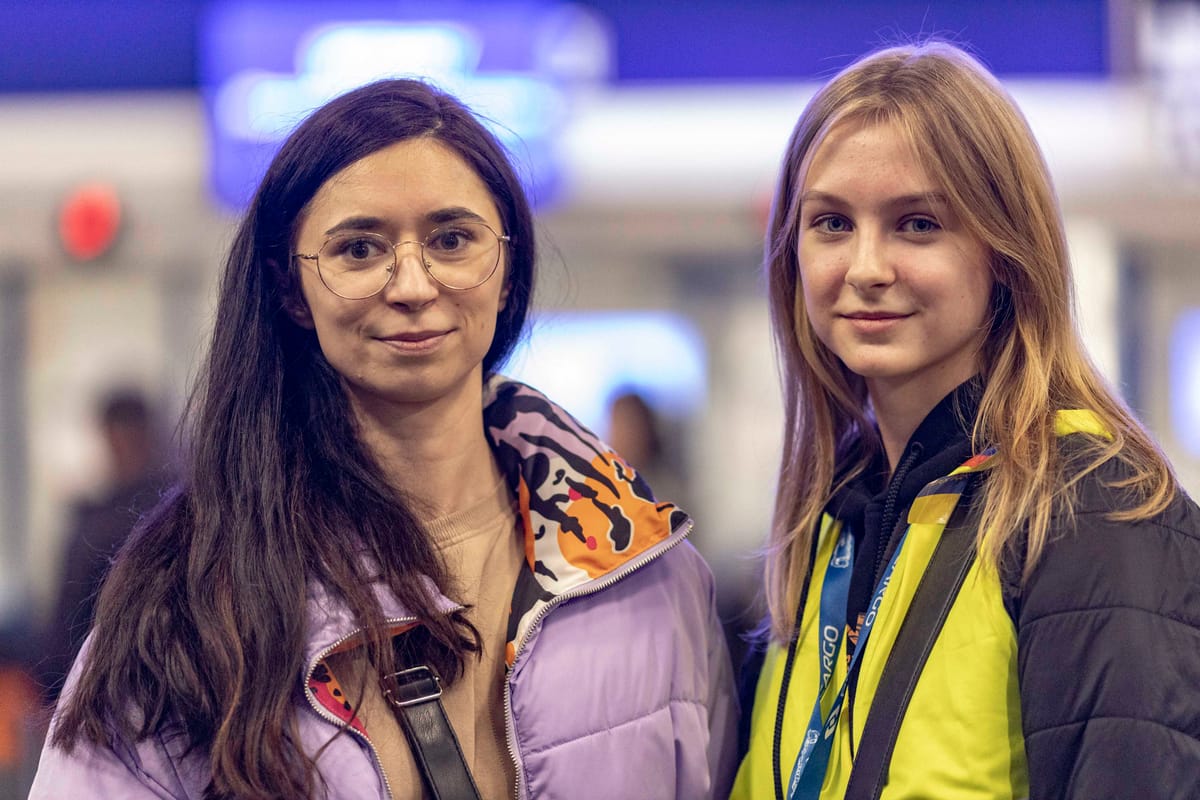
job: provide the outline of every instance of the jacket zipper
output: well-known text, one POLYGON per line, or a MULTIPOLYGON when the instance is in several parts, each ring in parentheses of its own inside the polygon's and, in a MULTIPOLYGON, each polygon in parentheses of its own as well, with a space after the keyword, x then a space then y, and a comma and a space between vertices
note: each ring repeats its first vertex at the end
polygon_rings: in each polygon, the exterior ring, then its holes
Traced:
POLYGON ((607 588, 633 572, 660 557, 686 539, 694 527, 694 522, 689 518, 684 525, 672 532, 671 536, 657 549, 640 555, 597 581, 590 581, 554 597, 538 611, 515 648, 512 667, 506 669, 504 692, 504 711, 506 734, 506 742, 511 762, 514 766, 516 780, 514 797, 520 800, 523 796, 524 783, 515 735, 515 722, 512 716, 511 688, 509 679, 513 673, 526 643, 550 610, 565 601, 589 595, 607 588))
MULTIPOLYGON (((365 743, 372 755, 373 763, 387 793, 387 798, 394 798, 392 789, 386 773, 383 769, 380 757, 369 737, 351 726, 347 726, 340 720, 330 715, 314 701, 309 685, 317 665, 332 652, 346 642, 362 633, 364 628, 358 628, 343 636, 321 651, 311 663, 304 680, 303 690, 311 709, 322 719, 339 727, 343 727, 365 743)), ((385 624, 389 626, 410 624, 418 621, 415 616, 405 618, 390 618, 385 620, 385 624)))

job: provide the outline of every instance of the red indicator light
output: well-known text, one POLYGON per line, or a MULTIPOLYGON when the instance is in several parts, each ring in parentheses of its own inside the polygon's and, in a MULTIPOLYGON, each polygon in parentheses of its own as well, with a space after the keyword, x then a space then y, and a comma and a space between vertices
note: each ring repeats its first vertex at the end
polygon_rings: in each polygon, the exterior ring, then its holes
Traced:
POLYGON ((121 215, 120 201, 116 192, 110 185, 97 183, 77 187, 67 197, 60 210, 58 224, 60 239, 69 256, 80 261, 88 261, 96 259, 105 254, 113 245, 120 227, 121 215))

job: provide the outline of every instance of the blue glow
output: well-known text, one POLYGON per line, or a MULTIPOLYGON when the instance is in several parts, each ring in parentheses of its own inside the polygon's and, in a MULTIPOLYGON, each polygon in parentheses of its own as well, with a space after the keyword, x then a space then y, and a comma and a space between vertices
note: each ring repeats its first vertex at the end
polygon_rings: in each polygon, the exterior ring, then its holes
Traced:
POLYGON ((606 423, 608 403, 618 390, 636 387, 655 407, 670 415, 685 416, 697 410, 706 401, 707 373, 706 351, 702 337, 688 319, 668 312, 593 312, 557 313, 536 319, 529 339, 519 347, 502 372, 536 387, 561 405, 593 431, 601 431, 606 423))
POLYGON ((1200 309, 1193 309, 1181 313, 1175 323, 1170 346, 1170 390, 1172 427, 1177 438, 1191 455, 1200 457, 1200 309))
POLYGON ((331 77, 352 86, 382 75, 401 73, 421 73, 435 80, 476 72, 483 47, 479 35, 468 28, 452 22, 401 24, 381 20, 377 22, 334 23, 320 29, 298 47, 303 63, 301 70, 303 74, 331 77))
POLYGON ((610 43, 598 20, 572 6, 542 3, 447 4, 440 13, 373 2, 336 4, 301 3, 281 7, 267 3, 226 3, 212 13, 204 53, 213 140, 213 179, 219 199, 235 207, 243 206, 279 144, 309 112, 341 93, 379 78, 408 76, 424 78, 459 98, 479 114, 519 161, 533 197, 542 202, 554 197, 559 177, 553 154, 553 139, 570 112, 570 92, 581 85, 603 79, 608 70, 610 43))
POLYGON ((551 132, 562 119, 565 106, 560 90, 534 75, 477 73, 481 46, 478 35, 453 23, 437 24, 348 23, 326 25, 298 45, 296 74, 283 74, 251 69, 235 74, 217 90, 214 114, 218 129, 231 136, 252 141, 281 141, 312 109, 357 86, 385 77, 413 75, 425 78, 459 97, 481 115, 500 124, 492 127, 501 140, 535 140, 551 132))

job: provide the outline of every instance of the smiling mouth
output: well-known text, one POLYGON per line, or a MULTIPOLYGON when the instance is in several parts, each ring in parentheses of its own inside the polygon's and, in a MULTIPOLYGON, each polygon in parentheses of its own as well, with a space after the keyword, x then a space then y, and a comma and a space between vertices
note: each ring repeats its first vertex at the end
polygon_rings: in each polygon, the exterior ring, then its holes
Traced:
POLYGON ((449 331, 429 331, 427 332, 404 333, 385 337, 380 337, 381 341, 389 342, 410 343, 418 343, 441 337, 446 335, 449 331))
POLYGON ((385 337, 379 337, 378 340, 391 348, 393 352, 416 354, 430 353, 438 349, 447 338, 451 331, 433 331, 397 334, 385 337))
POLYGON ((841 315, 844 321, 856 335, 870 337, 887 335, 897 328, 901 322, 912 315, 887 312, 867 312, 853 314, 841 315))
POLYGON ((911 314, 895 312, 861 312, 841 315, 844 317, 851 320, 878 321, 884 320, 901 319, 909 316, 911 314))

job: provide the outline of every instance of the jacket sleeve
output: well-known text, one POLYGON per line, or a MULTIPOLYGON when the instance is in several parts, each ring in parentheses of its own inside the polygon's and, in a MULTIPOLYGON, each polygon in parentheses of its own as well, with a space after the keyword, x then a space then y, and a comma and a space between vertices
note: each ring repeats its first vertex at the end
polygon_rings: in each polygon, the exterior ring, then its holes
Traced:
MULTIPOLYGON (((186 795, 160 781, 144 769, 140 759, 126 759, 107 749, 80 743, 70 755, 47 742, 42 751, 37 773, 28 800, 60 800, 64 798, 98 797, 134 800, 186 800, 186 795)), ((145 755, 150 746, 140 746, 138 756, 145 755)))
POLYGON ((709 739, 708 755, 713 793, 712 798, 723 800, 729 796, 738 764, 738 738, 739 704, 729 650, 716 607, 715 591, 712 591, 708 621, 708 673, 710 677, 708 699, 709 739))
POLYGON ((1122 505, 1116 491, 1101 483, 1113 470, 1101 468, 1102 474, 1082 481, 1075 514, 1055 517, 1049 542, 1021 592, 1016 610, 1020 696, 1032 798, 1136 797, 1151 800, 1200 797, 1200 582, 1200 510, 1183 495, 1165 512, 1149 521, 1114 521, 1107 513, 1122 505))
MULTIPOLYGON (((60 800, 64 798, 119 798, 130 800, 190 800, 179 775, 180 762, 171 755, 159 736, 153 736, 132 747, 112 749, 81 741, 69 754, 51 742, 57 722, 57 713, 45 741, 28 800, 60 800)), ((85 642, 63 689, 59 706, 70 697, 89 648, 90 640, 85 642)))

